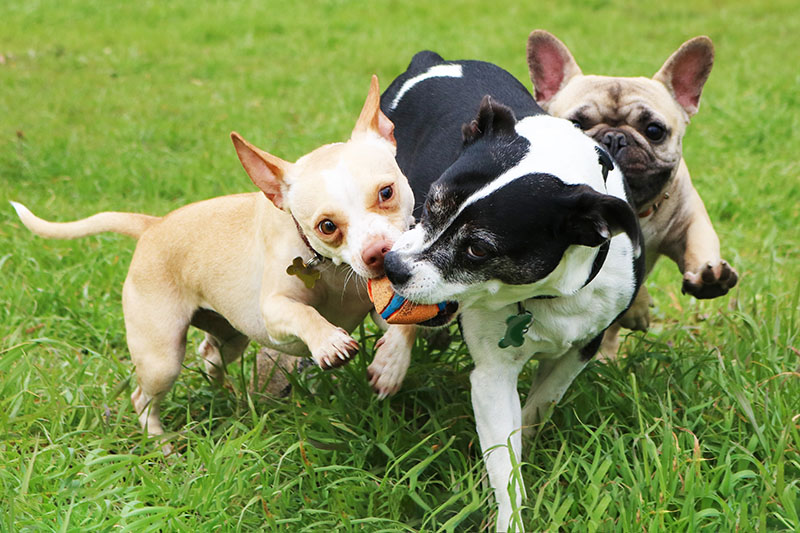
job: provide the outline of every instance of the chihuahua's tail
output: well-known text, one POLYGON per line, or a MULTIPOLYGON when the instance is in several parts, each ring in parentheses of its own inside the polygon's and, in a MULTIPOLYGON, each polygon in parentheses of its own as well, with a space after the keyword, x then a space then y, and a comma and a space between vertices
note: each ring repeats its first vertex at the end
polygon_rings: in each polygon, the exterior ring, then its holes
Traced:
POLYGON ((101 212, 84 219, 70 222, 59 223, 47 221, 38 217, 22 204, 10 201, 24 225, 35 234, 48 238, 71 239, 106 232, 112 232, 124 234, 138 239, 150 226, 162 219, 158 217, 135 213, 117 212, 101 212))

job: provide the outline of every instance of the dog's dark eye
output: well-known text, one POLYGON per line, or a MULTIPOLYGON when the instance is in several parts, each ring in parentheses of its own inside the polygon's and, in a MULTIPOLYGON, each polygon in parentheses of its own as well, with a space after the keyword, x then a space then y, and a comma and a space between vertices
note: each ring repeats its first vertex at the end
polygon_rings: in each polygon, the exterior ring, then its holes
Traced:
POLYGON ((392 198, 393 194, 393 188, 390 184, 390 186, 382 187, 384 188, 380 189, 379 194, 380 201, 387 201, 392 198))
POLYGON ((478 243, 473 243, 467 247, 466 252, 468 257, 473 260, 478 261, 483 260, 487 258, 489 254, 489 249, 485 245, 478 243))
POLYGON ((578 119, 572 119, 570 120, 575 127, 582 130, 584 129, 582 124, 580 120, 578 119))
POLYGON ((317 228, 322 234, 327 235, 331 235, 338 229, 335 223, 329 219, 325 219, 319 223, 317 228))
POLYGON ((663 140, 666 132, 665 128, 661 125, 655 122, 647 125, 645 129, 645 134, 648 139, 655 142, 663 140))

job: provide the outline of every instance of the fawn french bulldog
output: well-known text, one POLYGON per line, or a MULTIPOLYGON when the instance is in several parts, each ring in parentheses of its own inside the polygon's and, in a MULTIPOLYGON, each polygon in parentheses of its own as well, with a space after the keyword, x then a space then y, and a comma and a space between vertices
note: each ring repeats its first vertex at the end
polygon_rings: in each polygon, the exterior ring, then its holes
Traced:
MULTIPOLYGON (((714 298, 725 294, 737 283, 738 273, 721 257, 720 244, 702 200, 693 186, 687 166, 682 156, 682 140, 690 119, 698 110, 702 90, 712 68, 714 57, 713 45, 709 37, 701 36, 686 41, 666 61, 652 78, 584 75, 567 47, 553 35, 543 30, 533 30, 527 42, 527 58, 536 101, 548 113, 571 121, 604 146, 621 168, 631 189, 631 199, 637 211, 645 241, 646 273, 650 272, 660 256, 665 255, 675 262, 683 275, 682 291, 698 298, 714 298)), ((602 349, 607 356, 616 354, 619 326, 645 330, 649 324, 649 295, 643 286, 629 312, 608 331, 602 349)))

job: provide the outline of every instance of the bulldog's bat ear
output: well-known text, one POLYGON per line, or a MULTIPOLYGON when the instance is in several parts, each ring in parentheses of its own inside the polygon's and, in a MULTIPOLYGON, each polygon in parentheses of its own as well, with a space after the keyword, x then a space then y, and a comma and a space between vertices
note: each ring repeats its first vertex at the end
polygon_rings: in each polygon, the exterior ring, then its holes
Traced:
POLYGON ((713 66, 714 56, 714 48, 711 39, 706 36, 698 36, 683 43, 680 48, 669 57, 659 71, 653 76, 654 80, 663 83, 690 117, 698 111, 701 92, 713 66))
POLYGON ((537 29, 530 34, 527 44, 527 58, 530 77, 534 87, 535 100, 546 110, 549 102, 573 77, 582 74, 581 70, 566 46, 553 35, 544 30, 537 29))
POLYGON ((393 134, 394 126, 390 119, 380 110, 380 93, 377 75, 373 75, 371 79, 370 89, 358 119, 352 133, 351 137, 355 137, 361 134, 368 133, 373 133, 388 141, 396 147, 396 142, 393 134))
POLYGON ((480 138, 487 135, 493 135, 498 136, 515 134, 516 118, 512 109, 500 103, 495 101, 489 95, 485 95, 482 100, 476 118, 469 123, 463 125, 462 130, 463 140, 465 145, 471 144, 480 138))
POLYGON ((236 132, 232 132, 231 137, 238 156, 246 172, 253 182, 275 206, 282 209, 284 203, 285 175, 293 165, 256 147, 245 140, 236 132))
POLYGON ((596 247, 616 235, 624 232, 629 238, 633 246, 634 254, 637 258, 641 252, 640 233, 638 220, 631 206, 625 201, 616 197, 600 193, 585 185, 576 187, 568 200, 568 212, 565 229, 572 239, 573 244, 596 247))

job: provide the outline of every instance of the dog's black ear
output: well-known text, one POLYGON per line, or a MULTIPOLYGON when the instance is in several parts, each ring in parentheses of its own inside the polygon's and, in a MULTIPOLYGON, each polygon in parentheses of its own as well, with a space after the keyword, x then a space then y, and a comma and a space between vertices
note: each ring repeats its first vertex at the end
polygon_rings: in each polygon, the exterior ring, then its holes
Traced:
POLYGON ((500 103, 493 100, 490 95, 485 95, 482 100, 476 118, 469 123, 463 125, 462 130, 463 140, 465 145, 469 145, 485 135, 515 135, 516 118, 512 109, 500 103))
POLYGON ((573 244, 596 247, 616 235, 623 232, 627 234, 633 245, 635 258, 640 255, 640 230, 638 220, 631 206, 625 201, 616 197, 600 193, 585 185, 579 185, 569 196, 564 229, 570 237, 573 244))

